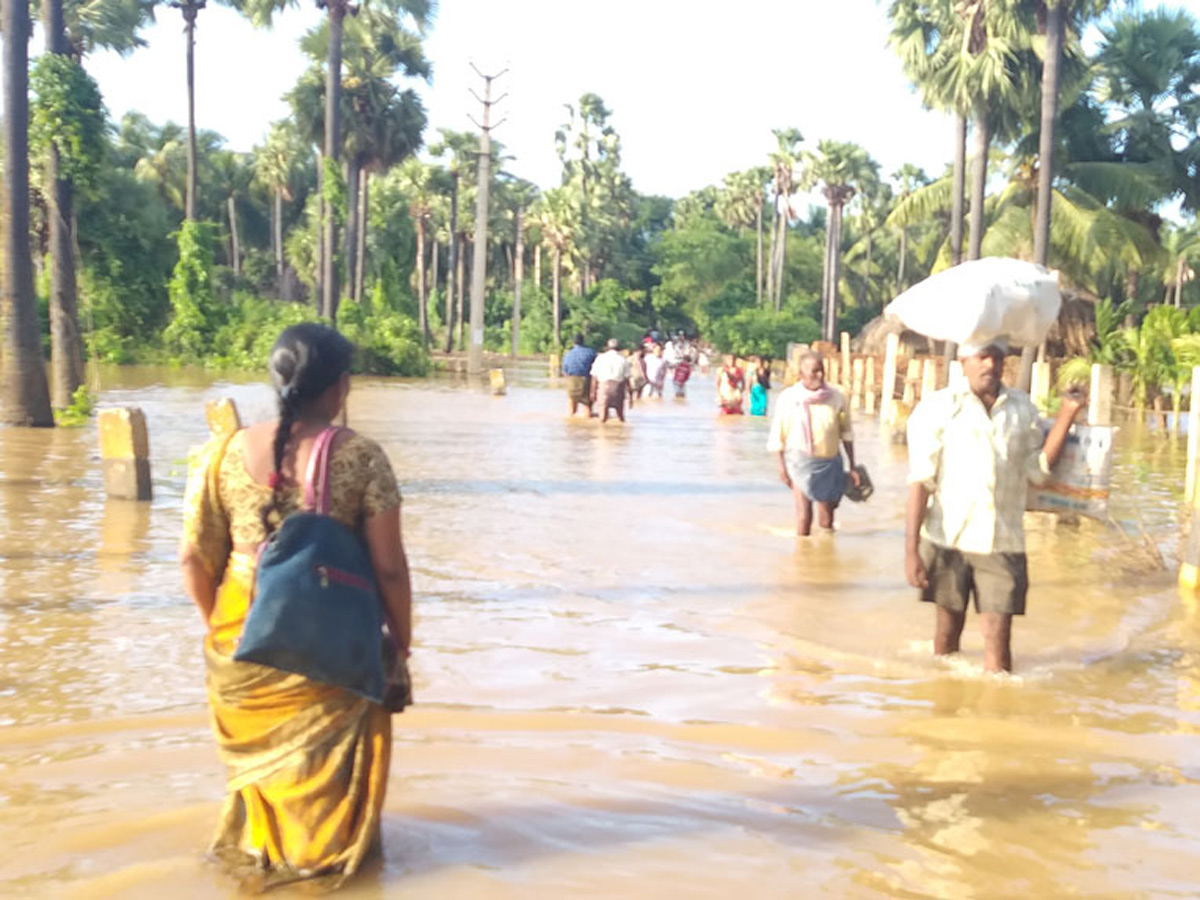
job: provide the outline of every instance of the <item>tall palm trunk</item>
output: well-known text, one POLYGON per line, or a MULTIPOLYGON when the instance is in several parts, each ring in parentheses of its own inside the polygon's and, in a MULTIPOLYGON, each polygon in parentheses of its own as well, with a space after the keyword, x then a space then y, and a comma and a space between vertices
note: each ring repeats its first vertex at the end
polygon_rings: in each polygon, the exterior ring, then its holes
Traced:
POLYGON ((899 257, 897 275, 897 293, 902 292, 905 288, 905 282, 907 250, 907 228, 902 226, 900 236, 899 257))
POLYGON ((230 195, 227 199, 227 209, 230 229, 231 251, 230 263, 234 278, 240 276, 240 251, 236 209, 236 200, 234 195, 230 195))
MULTIPOLYGON (((431 264, 430 268, 431 272, 427 299, 435 299, 438 291, 440 246, 435 229, 431 243, 431 264)), ((430 343, 430 335, 426 334, 426 342, 430 343)), ((428 314, 426 320, 427 330, 429 326, 428 314)))
POLYGON ((960 111, 955 118, 955 140, 952 185, 950 240, 951 264, 956 265, 962 262, 964 205, 966 158, 967 122, 966 116, 960 111))
POLYGON ((756 305, 761 306, 763 302, 763 278, 764 274, 763 267, 763 252, 764 248, 763 229, 763 217, 762 212, 763 198, 760 194, 756 199, 756 305))
POLYGON ((282 291, 284 275, 283 224, 282 219, 283 191, 282 187, 276 187, 274 194, 272 232, 277 282, 277 291, 282 291))
POLYGON ((415 217, 416 243, 416 272, 418 303, 418 325, 422 336, 422 340, 427 342, 428 338, 427 304, 426 287, 425 256, 425 217, 420 214, 415 217))
POLYGON ((780 217, 779 226, 780 230, 778 271, 776 276, 775 285, 776 294, 774 305, 776 312, 781 311, 786 267, 786 255, 789 220, 788 208, 785 204, 784 214, 780 217))
MULTIPOLYGON (((346 0, 330 0, 327 4, 328 32, 328 45, 324 121, 325 132, 324 153, 326 159, 336 163, 340 152, 340 105, 344 18, 347 11, 346 0)), ((326 208, 323 229, 322 313, 332 322, 336 322, 338 300, 337 241, 336 217, 333 210, 326 208)))
POLYGON ((323 284, 325 251, 323 230, 326 213, 326 209, 324 189, 324 156, 322 150, 318 148, 316 155, 317 169, 317 193, 318 197, 317 210, 316 261, 315 279, 316 307, 318 314, 322 314, 324 307, 324 289, 323 284))
POLYGON ((561 248, 556 245, 553 252, 552 273, 552 313, 554 346, 556 351, 561 348, 561 248))
POLYGON ((353 153, 345 166, 347 207, 345 234, 346 281, 349 286, 349 293, 354 297, 354 287, 357 282, 357 261, 356 257, 358 237, 361 164, 353 153))
POLYGON ((838 314, 838 286, 840 282, 840 267, 841 259, 840 250, 843 207, 840 201, 830 205, 830 229, 831 237, 829 243, 830 263, 829 267, 828 300, 825 322, 825 341, 833 342, 837 334, 838 314))
POLYGON ((829 328, 829 322, 831 318, 831 280, 833 269, 833 248, 835 225, 835 205, 830 198, 827 208, 827 216, 824 255, 822 275, 821 310, 822 340, 828 340, 829 328))
POLYGON ((33 287, 30 243, 28 156, 28 43, 30 31, 29 4, 24 0, 1 0, 0 5, 0 30, 4 34, 3 85, 4 114, 1 126, 3 133, 3 223, 4 259, 1 303, 5 314, 3 352, 0 356, 2 379, 0 386, 0 421, 6 424, 25 426, 53 426, 53 419, 41 345, 33 287))
POLYGON ((768 259, 766 291, 768 300, 773 304, 775 293, 774 289, 776 244, 778 239, 778 195, 774 199, 771 222, 771 236, 770 251, 768 259))
POLYGON ((452 179, 452 184, 448 247, 449 255, 446 278, 445 315, 446 334, 444 344, 444 349, 448 354, 453 348, 455 279, 458 266, 457 225, 459 174, 454 171, 452 179))
POLYGON ((860 313, 866 309, 868 297, 869 283, 871 275, 871 268, 873 244, 873 233, 869 231, 866 235, 866 248, 864 269, 862 294, 859 304, 860 313))
POLYGON ((364 169, 360 176, 360 183, 359 220, 357 236, 354 295, 355 301, 361 303, 363 299, 365 286, 366 252, 369 217, 369 205, 371 172, 364 169))
MULTIPOLYGON (((52 404, 60 409, 71 405, 74 391, 85 382, 83 347, 78 322, 78 305, 74 245, 72 236, 73 208, 73 186, 70 181, 59 177, 60 159, 57 146, 50 144, 46 164, 46 172, 49 251, 52 263, 50 282, 49 306, 51 333, 52 404)), ((66 56, 70 53, 65 31, 62 0, 42 0, 42 18, 47 52, 66 56)))
POLYGON ((1182 291, 1184 279, 1185 265, 1184 257, 1180 256, 1177 262, 1175 283, 1174 288, 1174 305, 1176 309, 1181 308, 1182 304, 1182 291))
POLYGON ((186 44, 186 81, 188 116, 187 155, 187 180, 185 202, 185 217, 187 221, 196 221, 197 165, 197 150, 195 116, 194 37, 196 16, 202 4, 201 0, 183 0, 180 7, 185 22, 186 44))
POLYGON ((459 350, 463 350, 465 346, 465 328, 464 303, 467 241, 465 233, 458 236, 459 246, 457 261, 456 294, 456 319, 458 332, 457 345, 459 350))
POLYGON ((987 104, 981 100, 975 105, 975 151, 973 161, 970 210, 968 260, 981 259, 982 243, 985 226, 984 219, 988 158, 990 135, 987 104))
POLYGON ((534 283, 539 292, 543 284, 542 277, 542 269, 541 244, 537 243, 534 247, 534 283))
MULTIPOLYGON (((1058 110, 1059 70, 1064 32, 1063 4, 1062 0, 1046 5, 1046 48, 1043 62, 1036 213, 1034 227, 1034 262, 1044 266, 1049 264, 1053 171, 1053 158, 1058 110)), ((1018 388, 1027 391, 1031 388, 1035 347, 1023 347, 1018 388)), ((1035 351, 1040 358, 1046 358, 1045 342, 1035 351)))
POLYGON ((521 297, 524 268, 524 255, 523 210, 519 205, 515 212, 515 242, 513 266, 513 304, 511 322, 511 354, 514 358, 519 355, 519 339, 521 316, 521 297))

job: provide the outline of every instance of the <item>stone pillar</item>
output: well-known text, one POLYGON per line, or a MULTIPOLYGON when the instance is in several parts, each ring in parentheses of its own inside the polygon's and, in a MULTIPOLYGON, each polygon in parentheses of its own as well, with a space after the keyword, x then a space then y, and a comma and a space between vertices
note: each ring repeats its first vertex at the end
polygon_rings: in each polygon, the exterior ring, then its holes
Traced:
POLYGON ((505 370, 502 368, 494 368, 489 370, 489 376, 492 395, 499 396, 506 394, 506 383, 505 370))
POLYGON ((210 433, 214 436, 229 435, 241 429, 242 425, 239 412, 233 399, 229 398, 223 398, 219 400, 208 401, 205 405, 205 414, 210 433))
POLYGON ((560 376, 561 372, 561 357, 557 354, 550 354, 548 362, 548 374, 550 378, 556 378, 560 376))
POLYGON ((851 410, 856 411, 862 408, 863 400, 864 378, 864 360, 860 357, 852 361, 851 392, 851 410))
MULTIPOLYGON (((850 333, 842 331, 840 335, 841 365, 841 371, 846 382, 849 382, 852 366, 850 343, 850 333)), ((847 383, 844 387, 850 387, 847 383)))
POLYGON ((99 434, 106 495, 111 498, 147 501, 152 499, 149 456, 148 434, 144 415, 140 409, 134 407, 103 409, 99 414, 99 434))

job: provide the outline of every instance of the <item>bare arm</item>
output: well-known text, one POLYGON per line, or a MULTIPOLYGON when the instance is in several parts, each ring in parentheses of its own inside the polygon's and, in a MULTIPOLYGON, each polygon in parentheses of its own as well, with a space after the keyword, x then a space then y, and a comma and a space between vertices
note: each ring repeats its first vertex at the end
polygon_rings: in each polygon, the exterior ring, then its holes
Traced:
POLYGON ((1065 445, 1067 436, 1074 417, 1082 405, 1079 401, 1071 397, 1064 397, 1054 424, 1046 438, 1042 451, 1045 455, 1048 466, 1053 467, 1058 460, 1065 445))
POLYGON ((412 622, 411 614, 412 592, 409 567, 402 541, 400 507, 391 509, 366 518, 364 529, 367 545, 390 630, 402 656, 408 651, 411 642, 412 622))
POLYGON ((926 514, 929 496, 929 491, 923 483, 910 484, 906 512, 905 557, 906 577, 910 585, 917 588, 924 588, 928 586, 928 579, 924 564, 919 556, 920 531, 926 514))
POLYGON ((787 469, 785 451, 779 451, 778 455, 780 475, 780 479, 789 489, 793 489, 793 483, 787 469))
POLYGON ((197 607, 207 627, 215 605, 217 586, 217 581, 208 569, 196 549, 187 543, 183 543, 180 549, 180 564, 185 591, 197 607))

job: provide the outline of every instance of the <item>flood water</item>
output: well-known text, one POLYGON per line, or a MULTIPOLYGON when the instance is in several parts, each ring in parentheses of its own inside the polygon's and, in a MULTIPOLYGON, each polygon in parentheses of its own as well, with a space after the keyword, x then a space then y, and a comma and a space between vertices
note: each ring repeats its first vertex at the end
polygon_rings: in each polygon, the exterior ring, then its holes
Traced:
MULTIPOLYGON (((634 411, 627 426, 566 419, 564 392, 533 371, 512 374, 505 398, 453 380, 355 382, 349 422, 386 446, 403 486, 405 535, 414 569, 417 618, 413 668, 419 705, 399 718, 384 824, 385 858, 342 892, 346 898, 734 897, 791 898, 1195 898, 1200 883, 1200 617, 1177 597, 1173 577, 1181 524, 1184 442, 1150 433, 1121 435, 1114 514, 1130 535, 1142 525, 1167 559, 1162 570, 1142 540, 1090 523, 1075 528, 1032 522, 1030 614, 1015 627, 1015 678, 983 677, 978 632, 970 621, 963 659, 950 666, 931 660, 932 615, 903 583, 904 448, 891 445, 872 420, 858 420, 858 449, 878 488, 868 504, 842 507, 836 536, 794 539, 791 503, 765 450, 766 421, 717 419, 711 378, 695 380, 687 403, 652 401, 634 411)), ((204 400, 233 395, 248 420, 270 414, 269 392, 260 384, 209 384, 200 373, 106 372, 102 404, 138 404, 150 422, 155 498, 152 505, 104 501, 95 429, 0 432, 0 897, 228 898, 237 890, 203 859, 225 784, 206 721, 200 619, 181 591, 175 559, 188 448, 205 438, 204 400)))

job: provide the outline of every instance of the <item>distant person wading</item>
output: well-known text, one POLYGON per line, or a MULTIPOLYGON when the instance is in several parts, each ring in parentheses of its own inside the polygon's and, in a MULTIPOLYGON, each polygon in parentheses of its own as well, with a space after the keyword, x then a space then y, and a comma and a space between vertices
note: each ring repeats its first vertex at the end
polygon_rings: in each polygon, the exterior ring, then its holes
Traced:
POLYGON ((819 526, 828 532, 834 528, 834 513, 844 494, 847 473, 840 454, 843 446, 850 466, 849 476, 858 486, 862 477, 854 469, 855 463, 849 412, 842 393, 825 382, 823 359, 816 352, 806 352, 799 360, 799 381, 782 393, 777 404, 768 442, 768 450, 778 455, 781 481, 793 492, 797 518, 796 533, 802 537, 811 534, 814 503, 817 508, 819 526))
POLYGON ((583 334, 576 334, 573 345, 562 358, 562 372, 567 382, 567 391, 570 408, 570 415, 574 416, 582 403, 589 416, 593 416, 593 390, 591 382, 591 370, 597 355, 595 351, 586 346, 583 334))

